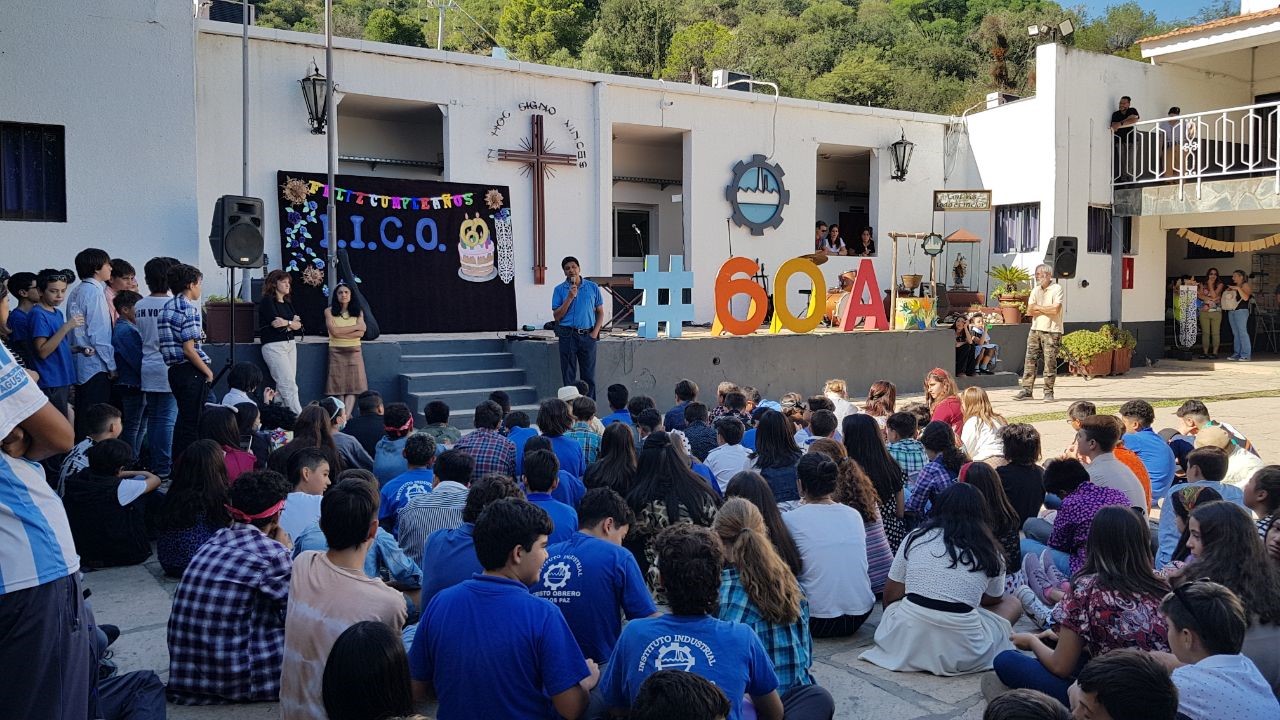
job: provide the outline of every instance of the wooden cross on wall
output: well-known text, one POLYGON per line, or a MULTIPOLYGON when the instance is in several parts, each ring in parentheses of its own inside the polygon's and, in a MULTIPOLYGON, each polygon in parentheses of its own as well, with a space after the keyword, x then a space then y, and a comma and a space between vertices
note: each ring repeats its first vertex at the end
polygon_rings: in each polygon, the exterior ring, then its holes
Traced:
POLYGON ((533 176, 534 247, 535 251, 534 282, 538 285, 545 284, 546 261, 545 214, 545 178, 554 174, 554 166, 576 166, 578 162, 577 154, 552 153, 545 140, 543 129, 544 116, 536 113, 532 118, 532 138, 521 142, 522 147, 518 150, 498 149, 497 160, 521 162, 525 164, 524 174, 533 176))

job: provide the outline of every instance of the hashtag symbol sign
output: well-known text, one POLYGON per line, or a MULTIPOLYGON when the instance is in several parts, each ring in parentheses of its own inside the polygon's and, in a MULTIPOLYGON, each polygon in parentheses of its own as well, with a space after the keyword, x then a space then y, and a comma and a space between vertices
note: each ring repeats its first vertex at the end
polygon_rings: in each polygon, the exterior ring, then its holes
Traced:
POLYGON ((683 270, 683 256, 671 256, 669 272, 660 271, 660 260, 658 255, 649 255, 645 257, 644 270, 633 275, 634 288, 643 292, 643 301, 636 307, 634 315, 639 327, 637 336, 647 339, 657 339, 659 335, 659 323, 665 323, 668 337, 682 337, 682 322, 694 320, 693 304, 684 302, 685 291, 692 289, 693 279, 692 272, 683 270), (666 291, 666 301, 663 303, 662 291, 666 291))

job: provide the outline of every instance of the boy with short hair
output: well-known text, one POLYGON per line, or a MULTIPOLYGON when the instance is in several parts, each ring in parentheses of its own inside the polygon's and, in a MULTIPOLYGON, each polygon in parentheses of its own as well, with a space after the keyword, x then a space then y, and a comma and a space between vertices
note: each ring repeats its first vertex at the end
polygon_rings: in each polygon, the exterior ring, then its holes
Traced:
MULTIPOLYGON (((565 470, 561 467, 558 472, 558 483, 552 490, 550 494, 555 500, 575 508, 587 491, 582 479, 565 470)), ((538 435, 528 439, 524 445, 524 451, 520 461, 523 468, 523 456, 537 450, 555 451, 549 439, 544 436, 538 435)))
POLYGON ((357 439, 368 454, 372 457, 376 455, 376 447, 378 442, 385 434, 385 429, 383 423, 383 415, 385 411, 383 399, 380 393, 374 390, 366 390, 358 395, 356 401, 357 415, 349 420, 342 431, 357 439))
POLYGON ((77 412, 76 430, 79 436, 88 432, 79 419, 79 414, 90 405, 109 402, 111 398, 111 380, 115 377, 116 367, 112 342, 112 311, 106 293, 106 283, 111 277, 112 270, 110 256, 102 249, 88 248, 75 255, 75 268, 80 281, 68 294, 66 302, 68 316, 84 318, 84 324, 72 331, 73 361, 76 379, 75 408, 77 412))
MULTIPOLYGON (((1186 458, 1187 468, 1185 483, 1174 485, 1167 489, 1162 500, 1166 503, 1174 492, 1189 487, 1200 487, 1213 488, 1223 500, 1244 507, 1244 495, 1242 489, 1223 483, 1229 464, 1228 456, 1222 448, 1213 446, 1195 448, 1186 458)), ((1176 515, 1171 506, 1167 506, 1165 511, 1160 514, 1157 536, 1159 542, 1154 564, 1157 569, 1163 568, 1170 563, 1181 535, 1176 523, 1176 515)))
POLYGON ((246 361, 242 361, 234 364, 228 374, 227 379, 228 390, 222 400, 222 405, 233 408, 242 403, 250 403, 257 404, 254 395, 259 389, 263 382, 264 378, 262 371, 257 364, 246 361))
POLYGON ((654 408, 645 408, 635 417, 635 423, 639 433, 639 440, 642 441, 652 433, 663 430, 661 414, 654 408))
POLYGON ((382 528, 394 533, 399 510, 406 505, 415 497, 432 492, 434 481, 433 467, 436 458, 437 444, 433 436, 424 432, 413 432, 406 440, 403 454, 409 469, 387 482, 380 491, 380 507, 379 518, 382 528))
POLYGON ((7 343, 17 356, 23 366, 35 372, 37 367, 31 341, 30 329, 31 323, 30 312, 40 300, 41 294, 37 286, 37 277, 35 273, 27 272, 17 272, 10 276, 6 285, 9 292, 16 299, 16 304, 10 311, 7 326, 10 333, 7 343))
POLYGON ((758 719, 779 720, 786 714, 793 718, 831 718, 835 708, 829 693, 815 685, 795 686, 783 700, 778 693, 778 680, 767 651, 750 626, 718 620, 716 616, 724 555, 719 542, 709 529, 682 522, 665 528, 655 539, 659 575, 672 613, 629 622, 622 632, 601 681, 602 696, 610 708, 622 712, 632 707, 642 683, 657 670, 675 667, 704 676, 723 691, 732 704, 727 720, 739 720, 742 716, 742 698, 750 694, 758 719))
POLYGON ((313 447, 298 449, 289 459, 287 469, 292 488, 280 519, 280 525, 291 537, 296 537, 306 528, 320 519, 322 497, 331 484, 330 477, 331 469, 326 451, 313 447))
POLYGON ((196 551, 175 592, 167 633, 170 663, 167 696, 172 703, 187 705, 244 702, 276 701, 279 696, 285 637, 285 619, 292 569, 290 537, 279 528, 279 517, 290 487, 282 475, 268 470, 242 474, 230 491, 231 526, 218 531, 196 551))
POLYGON ((808 429, 808 436, 804 440, 802 447, 806 447, 818 439, 831 439, 837 437, 837 419, 834 412, 823 409, 813 413, 810 420, 810 425, 808 429))
POLYGON ((110 310, 113 324, 119 320, 119 314, 114 305, 115 297, 121 292, 126 291, 137 292, 139 288, 136 278, 136 270, 128 261, 120 258, 114 258, 110 260, 111 268, 111 275, 106 284, 104 291, 110 310))
POLYGON ((89 567, 105 567, 138 565, 151 556, 151 544, 147 534, 144 496, 159 487, 161 480, 153 474, 142 471, 123 471, 124 467, 133 461, 133 450, 120 439, 105 439, 91 446, 85 454, 89 465, 66 479, 64 502, 82 563, 89 567))
POLYGON ((168 368, 160 350, 159 317, 165 305, 171 298, 168 287, 168 270, 179 261, 166 257, 154 257, 144 265, 144 279, 149 294, 136 303, 135 312, 136 322, 143 344, 141 379, 141 387, 145 401, 146 434, 150 469, 162 478, 168 477, 172 466, 171 450, 174 425, 176 421, 177 405, 168 380, 168 368))
POLYGON ((727 395, 732 392, 740 392, 739 386, 735 383, 731 381, 721 381, 717 386, 717 403, 715 407, 710 410, 710 420, 713 422, 728 413, 726 402, 727 395))
POLYGON ((573 506, 561 502, 552 497, 551 492, 559 485, 559 461, 553 451, 542 449, 527 452, 524 461, 524 479, 527 499, 547 512, 553 523, 553 529, 548 541, 555 544, 570 539, 578 528, 578 515, 573 506))
POLYGON ((523 467, 523 457, 525 450, 525 443, 530 439, 539 435, 537 429, 532 427, 528 414, 523 411, 516 410, 507 414, 503 420, 504 431, 503 433, 512 444, 515 451, 515 477, 522 475, 523 467))
POLYGON ((1178 716, 1193 720, 1210 720, 1229 717, 1248 718, 1280 717, 1280 704, 1268 683, 1251 659, 1241 654, 1246 631, 1250 623, 1249 616, 1240 599, 1227 588, 1217 583, 1201 580, 1179 584, 1162 602, 1160 610, 1167 623, 1169 643, 1176 660, 1171 679, 1178 692, 1178 716))
POLYGON ((64 271, 45 269, 38 274, 36 283, 40 296, 39 302, 31 309, 29 317, 31 343, 35 359, 35 370, 39 376, 38 385, 58 411, 69 417, 70 387, 76 383, 76 371, 73 363, 71 344, 66 338, 72 330, 84 325, 85 319, 80 315, 74 315, 69 320, 60 308, 65 299, 68 285, 73 278, 64 271))
POLYGON ((112 342, 117 364, 116 388, 119 393, 122 406, 123 439, 130 447, 136 458, 143 441, 143 418, 145 403, 141 387, 143 344, 136 322, 136 304, 142 298, 137 292, 125 289, 114 294, 113 305, 117 318, 112 333, 112 342))
POLYGON ((1118 414, 1123 423, 1125 432, 1122 437, 1122 445, 1137 455, 1149 476, 1150 496, 1157 501, 1163 498, 1167 490, 1173 483, 1176 470, 1176 459, 1166 441, 1151 428, 1155 418, 1155 411, 1151 404, 1144 400, 1130 400, 1121 405, 1118 414))
POLYGON ((201 347, 204 336, 199 308, 196 304, 201 296, 203 275, 197 268, 181 263, 169 268, 167 278, 169 287, 173 295, 163 306, 157 324, 160 352, 168 369, 168 379, 177 407, 171 450, 171 457, 176 459, 197 437, 196 426, 214 376, 210 366, 211 360, 201 347))
POLYGON ((666 720, 677 717, 687 720, 724 720, 730 712, 730 703, 722 691, 709 681, 697 674, 678 670, 659 670, 648 677, 640 687, 630 714, 631 720, 666 720))
POLYGON ((480 514, 491 504, 504 498, 523 499, 524 493, 512 478, 494 474, 482 478, 471 485, 462 516, 463 522, 457 528, 438 530, 428 536, 422 554, 422 567, 423 575, 421 605, 426 607, 434 596, 443 590, 456 585, 484 571, 475 554, 473 530, 480 514))
POLYGON ((684 408, 691 402, 696 400, 699 390, 696 383, 688 379, 682 379, 675 385, 674 392, 676 403, 664 416, 663 425, 669 430, 684 430, 686 426, 684 415, 684 408))
POLYGON ((61 496, 68 478, 89 466, 87 451, 97 443, 104 440, 119 438, 123 432, 122 413, 112 405, 101 403, 87 408, 84 413, 83 423, 89 432, 80 442, 76 444, 63 460, 56 488, 61 496))
POLYGON ((462 516, 475 466, 473 458, 465 452, 456 448, 439 454, 433 467, 433 483, 432 492, 413 497, 399 512, 396 523, 396 536, 406 554, 421 566, 422 552, 427 537, 436 530, 457 528, 462 522, 462 516))
POLYGON ((620 545, 634 521, 634 515, 622 497, 610 488, 596 488, 587 492, 577 510, 581 528, 564 541, 550 544, 538 583, 533 586, 531 593, 555 603, 559 607, 585 656, 598 663, 608 662, 621 630, 621 617, 631 620, 654 615, 657 611, 634 555, 620 545))
POLYGON ((621 384, 613 384, 607 387, 607 400, 612 413, 600 420, 606 427, 613 422, 622 422, 630 426, 634 424, 628 411, 629 392, 626 386, 621 384))
POLYGON ((693 455, 700 461, 704 462, 711 452, 717 445, 717 431, 709 421, 709 412, 707 406, 697 401, 693 401, 684 407, 684 416, 686 423, 684 434, 688 438, 693 455))
POLYGON ((1178 691, 1171 681, 1169 671, 1151 654, 1137 649, 1128 648, 1113 650, 1090 660, 1079 673, 1075 682, 1068 690, 1073 717, 1100 720, 1175 720, 1178 708, 1178 691))
POLYGON ((887 417, 885 429, 888 453, 899 465, 907 477, 908 486, 913 486, 921 471, 928 462, 923 445, 916 439, 919 431, 918 420, 914 414, 907 412, 896 412, 887 417))
POLYGON ((527 587, 537 581, 547 556, 547 538, 553 523, 544 511, 522 499, 502 499, 489 506, 478 518, 474 532, 475 553, 485 572, 437 594, 424 613, 408 655, 415 699, 424 701, 434 694, 439 699, 438 720, 465 720, 481 718, 579 718, 587 709, 590 693, 600 678, 596 662, 584 658, 568 625, 556 605, 530 594, 527 587))
MULTIPOLYGON (((656 411, 656 403, 651 397, 643 395, 631 396, 627 404, 627 410, 630 416, 632 424, 638 425, 640 414, 647 409, 652 409, 656 411)), ((659 421, 662 415, 659 412, 659 421)))
POLYGON ((717 446, 706 455, 705 464, 712 471, 722 496, 733 476, 752 467, 751 452, 741 444, 745 429, 741 421, 733 417, 725 417, 715 423, 717 446))
POLYGON ((572 400, 569 404, 574 423, 565 436, 575 441, 582 447, 585 464, 594 463, 598 457, 601 440, 601 435, 596 433, 591 427, 591 422, 594 418, 596 410, 595 400, 583 395, 572 400))
POLYGON ((364 572, 365 559, 378 531, 378 494, 375 484, 355 477, 340 481, 326 492, 322 501, 320 527, 328 544, 328 551, 306 551, 294 559, 285 627, 285 650, 281 676, 281 717, 285 720, 328 720, 322 700, 322 680, 326 662, 336 639, 345 629, 361 621, 380 621, 399 634, 407 617, 406 603, 401 594, 364 572))
POLYGON ((932 412, 927 404, 919 402, 906 403, 900 410, 900 412, 905 412, 915 417, 917 422, 917 436, 932 420, 932 412))
POLYGON ((444 401, 434 400, 428 403, 424 411, 425 427, 420 431, 432 437, 438 445, 443 445, 447 450, 463 438, 461 432, 455 427, 448 424, 450 413, 450 407, 444 401))

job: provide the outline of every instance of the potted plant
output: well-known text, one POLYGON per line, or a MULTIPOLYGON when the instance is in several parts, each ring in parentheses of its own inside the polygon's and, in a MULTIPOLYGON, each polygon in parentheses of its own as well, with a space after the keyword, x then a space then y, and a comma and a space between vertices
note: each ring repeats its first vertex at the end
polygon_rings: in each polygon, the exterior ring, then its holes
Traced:
MULTIPOLYGON (((207 341, 211 343, 228 343, 232 341, 232 299, 224 295, 209 295, 204 302, 205 319, 204 328, 207 341)), ((256 305, 246 300, 236 298, 234 304, 234 315, 235 342, 241 344, 249 344, 254 342, 256 325, 256 305)))
POLYGON ((1100 331, 1109 337, 1114 344, 1111 375, 1123 375, 1131 369, 1133 353, 1137 343, 1134 335, 1127 330, 1107 324, 1102 326, 1100 331))
POLYGON ((1072 373, 1083 377, 1087 380, 1100 376, 1106 376, 1111 372, 1113 351, 1116 343, 1107 335, 1100 331, 1078 330, 1062 336, 1061 348, 1068 361, 1072 373))
POLYGON ((1016 324, 1021 322, 1022 316, 1026 309, 1032 275, 1026 269, 1013 265, 997 265, 988 270, 988 276, 996 282, 995 293, 998 297, 1002 314, 1007 324, 1016 324))

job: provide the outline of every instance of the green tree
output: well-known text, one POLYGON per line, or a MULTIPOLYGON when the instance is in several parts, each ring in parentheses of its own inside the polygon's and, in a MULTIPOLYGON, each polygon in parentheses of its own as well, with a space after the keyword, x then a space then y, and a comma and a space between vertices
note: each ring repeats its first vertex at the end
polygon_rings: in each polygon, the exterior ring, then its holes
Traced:
POLYGON ((562 50, 572 56, 577 54, 590 32, 591 13, 583 0, 507 0, 499 19, 498 40, 519 59, 536 62, 548 60, 562 50))
POLYGON ((605 0, 601 5, 595 29, 583 47, 582 66, 589 70, 657 78, 661 73, 674 29, 674 8, 664 0, 605 0))
POLYGON ((373 11, 369 16, 364 29, 364 37, 369 40, 404 45, 421 47, 425 45, 425 38, 422 24, 407 16, 402 16, 387 8, 381 8, 373 11))
POLYGON ((1076 32, 1076 47, 1140 60, 1140 50, 1135 43, 1142 38, 1164 32, 1168 27, 1159 21, 1155 13, 1145 11, 1134 1, 1108 7, 1102 17, 1088 22, 1076 32))
POLYGON ((703 84, 710 82, 711 70, 730 64, 733 48, 733 36, 729 29, 712 20, 706 20, 689 26, 677 31, 672 36, 662 76, 669 79, 690 80, 693 73, 703 84))
POLYGON ((882 59, 880 51, 873 47, 861 46, 846 52, 831 72, 825 74, 809 83, 806 94, 813 99, 829 102, 882 107, 892 98, 895 75, 894 68, 882 59))

